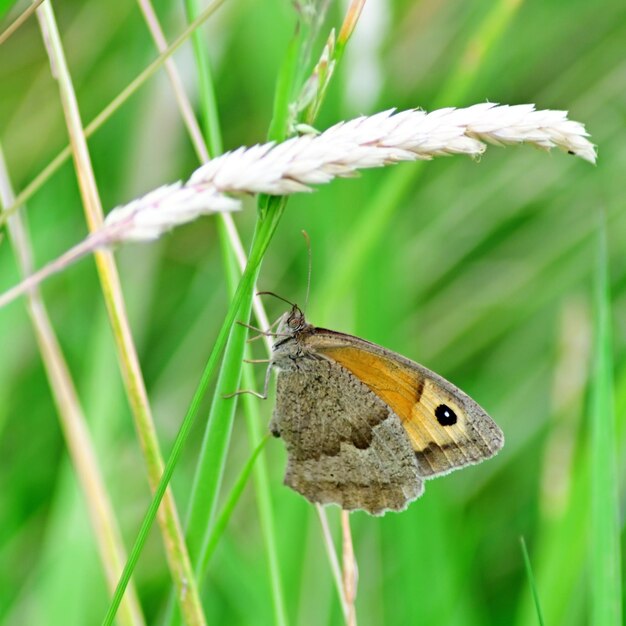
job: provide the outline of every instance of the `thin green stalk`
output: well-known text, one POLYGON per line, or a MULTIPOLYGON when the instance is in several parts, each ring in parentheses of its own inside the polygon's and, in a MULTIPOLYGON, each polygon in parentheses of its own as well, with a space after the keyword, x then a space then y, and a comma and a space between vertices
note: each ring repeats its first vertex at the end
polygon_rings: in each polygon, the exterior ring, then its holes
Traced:
MULTIPOLYGON (((238 389, 245 334, 242 328, 234 328, 227 344, 210 411, 192 487, 189 506, 186 516, 186 537, 195 571, 198 573, 198 564, 202 562, 208 532, 215 512, 225 464, 236 406, 236 398, 224 399, 224 395, 238 389), (211 446, 211 441, 219 441, 223 445, 211 446)), ((205 125, 206 145, 210 146, 210 154, 214 156, 222 152, 222 140, 216 101, 214 93, 207 48, 197 30, 192 37, 195 65, 200 94, 201 112, 205 125)), ((199 11, 195 0, 184 0, 189 20, 193 20, 199 11)), ((224 225, 219 226, 223 254, 230 260, 224 225)), ((233 286, 231 296, 235 290, 233 286)))
MULTIPOLYGON (((209 529, 213 523, 218 504, 237 402, 237 397, 224 397, 240 388, 241 367, 246 337, 246 329, 235 324, 229 337, 213 397, 191 494, 186 536, 195 571, 199 575, 198 564, 203 562, 209 529)), ((244 297, 238 312, 238 320, 247 322, 249 318, 252 292, 244 297)))
MULTIPOLYGON (((86 126, 83 131, 85 138, 89 138, 151 77, 158 71, 165 62, 192 34, 202 24, 218 9, 225 0, 211 0, 207 6, 194 22, 189 25, 169 47, 123 90, 86 126)), ((16 197, 15 202, 0 215, 0 227, 4 224, 10 215, 29 200, 58 169, 72 156, 72 150, 70 146, 66 146, 16 197)))
MULTIPOLYGON (((112 253, 103 250, 95 255, 100 281, 116 344, 125 387, 143 452, 151 488, 155 488, 162 473, 163 463, 136 350, 133 341, 118 273, 112 253)), ((48 53, 59 85, 61 99, 75 162, 79 186, 88 225, 91 233, 102 226, 103 214, 77 101, 57 26, 50 2, 44 2, 37 12, 48 53)), ((166 494, 159 518, 170 569, 176 585, 182 610, 189 624, 201 626, 205 623, 201 605, 171 490, 166 494)))
MULTIPOLYGON (((187 529, 187 540, 197 574, 201 575, 200 566, 205 560, 210 530, 216 513, 236 407, 236 398, 223 397, 239 388, 245 344, 247 334, 244 328, 237 326, 232 329, 225 352, 212 403, 190 499, 187 529)), ((274 118, 285 120, 289 108, 290 96, 293 92, 297 64, 292 62, 292 57, 297 56, 301 41, 295 37, 280 75, 274 118)), ((204 116, 211 124, 209 141, 214 148, 222 147, 210 74, 205 74, 202 82, 205 92, 203 104, 207 109, 204 116)), ((243 301, 238 313, 238 320, 247 322, 250 316, 251 292, 243 301)), ((199 72, 208 71, 208 64, 198 58, 207 52, 199 41, 195 48, 199 72)), ((267 206, 284 207, 286 200, 272 199, 267 206)), ((187 1, 187 10, 192 18, 196 9, 192 0, 187 1)), ((286 122, 277 125, 285 134, 276 138, 284 139, 287 129, 286 122)), ((225 250, 228 268, 232 260, 229 253, 225 250)), ((226 245, 224 232, 221 231, 223 249, 226 245)), ((254 277, 255 283, 258 269, 254 277)))
POLYGON ((531 564, 524 537, 520 537, 520 542, 525 568, 529 584, 532 594, 535 606, 539 626, 544 626, 544 622, 540 604, 538 592, 532 570, 531 564))
MULTIPOLYGON (((254 468, 253 475, 260 523, 265 546, 273 602, 275 625, 284 626, 288 623, 283 587, 281 580, 279 562, 276 540, 277 534, 274 519, 267 468, 265 458, 262 454, 254 468)), ((257 399, 248 394, 244 394, 242 399, 250 444, 252 450, 256 449, 267 437, 262 436, 260 430, 261 418, 257 399)), ((239 278, 239 272, 232 254, 228 250, 225 256, 229 289, 232 293, 239 278)), ((250 367, 243 367, 243 383, 245 389, 252 389, 256 383, 250 367)), ((248 359, 250 350, 244 347, 244 356, 248 359)), ((206 561, 206 548, 205 555, 201 564, 206 561)), ((199 574, 200 578, 204 570, 200 570, 199 574)))
MULTIPOLYGON (((196 65, 200 104, 200 111, 204 124, 204 132, 211 155, 215 156, 223 152, 223 147, 220 129, 219 116, 211 72, 209 51, 200 31, 196 30, 192 35, 192 43, 196 65)), ((185 0, 185 6, 189 21, 195 20, 200 12, 197 0, 185 0)))
POLYGON ((605 215, 601 212, 598 229, 598 254, 595 290, 595 351, 591 393, 591 522, 590 575, 591 625, 596 626, 622 626, 619 499, 616 452, 616 432, 614 406, 610 286, 605 215))
POLYGON ((142 550, 168 485, 200 406, 219 361, 220 356, 225 346, 231 330, 242 304, 246 298, 250 299, 259 267, 263 256, 276 229, 284 208, 284 198, 276 198, 266 218, 258 221, 248 262, 223 322, 193 398, 174 442, 171 453, 142 524, 106 615, 102 624, 109 626, 113 623, 120 602, 142 550))
MULTIPOLYGON (((208 50, 200 34, 197 30, 193 35, 194 52, 199 76, 201 108, 205 122, 205 129, 212 156, 222 152, 222 145, 216 101, 210 72, 208 50)), ((192 142, 201 162, 205 162, 210 158, 210 154, 194 115, 173 61, 169 58, 166 63, 166 69, 192 142)), ((231 255, 236 255, 240 268, 238 273, 244 270, 246 259, 236 228, 230 215, 219 215, 218 220, 218 228, 224 251, 228 258, 232 259, 231 255)), ((205 511, 210 503, 206 501, 204 485, 207 475, 210 479, 214 475, 212 460, 201 455, 198 465, 199 469, 195 477, 190 501, 192 513, 198 508, 205 511), (200 507, 193 507, 197 503, 200 507)), ((194 559, 195 548, 193 544, 194 528, 200 529, 198 542, 201 546, 205 540, 215 546, 221 532, 216 533, 214 527, 206 539, 201 537, 209 531, 209 525, 201 514, 199 523, 191 526, 188 544, 195 568, 201 572, 205 569, 200 565, 203 551, 194 559)), ((138 0, 156 45, 161 53, 168 47, 156 15, 149 0, 138 0)), ((231 402, 218 408, 214 405, 209 416, 209 424, 222 422, 214 419, 214 413, 231 412, 231 419, 223 421, 232 423, 236 403, 231 402)), ((165 623, 179 621, 180 616, 172 596, 168 602, 165 623)), ((265 312, 259 298, 254 297, 254 304, 257 317, 260 321, 266 320, 265 312)), ((198 7, 190 0, 185 4, 191 21, 198 12, 198 7)), ((218 382, 215 399, 221 399, 224 392, 222 386, 233 387, 233 381, 227 381, 222 384, 218 382)), ((230 343, 224 358, 224 363, 235 362, 238 369, 241 365, 240 357, 229 358, 230 343)), ((225 524, 230 515, 223 511, 219 523, 225 524)), ((233 492, 231 501, 233 507, 236 500, 233 492)), ((212 547, 207 547, 207 551, 212 551, 212 547)), ((204 561, 208 559, 206 551, 204 561)))
MULTIPOLYGON (((235 328, 229 341, 224 357, 212 405, 190 501, 190 510, 187 534, 192 559, 200 565, 205 561, 211 524, 215 515, 234 416, 235 400, 225 400, 222 395, 234 392, 239 386, 246 333, 240 328, 235 328)), ((298 76, 302 71, 299 62, 304 44, 303 37, 298 29, 288 48, 279 76, 274 103, 274 113, 268 134, 269 140, 283 141, 289 131, 290 105, 297 90, 298 76)), ((274 542, 273 522, 269 494, 262 469, 257 469, 255 476, 261 521, 267 548, 274 600, 275 618, 283 624, 286 618, 274 542)), ((261 197, 259 203, 259 218, 261 222, 278 207, 281 214, 286 200, 261 197)), ((239 309, 238 320, 247 321, 250 313, 248 304, 244 302, 245 308, 239 309)), ((206 97, 205 107, 215 107, 215 102, 211 92, 206 97)), ((215 124, 218 115, 212 109, 204 116, 215 124)), ((212 138, 219 136, 219 127, 210 127, 212 138)), ((188 8, 192 16, 193 8, 190 1, 188 8)), ((203 49, 198 43, 197 53, 203 49)), ((206 82, 210 86, 210 75, 206 82)))
POLYGON ((300 56, 300 50, 302 46, 302 41, 297 30, 290 42, 279 74, 275 94, 273 108, 273 114, 268 133, 268 141, 283 141, 289 135, 289 124, 290 104, 293 100, 295 89, 295 81, 298 70, 298 60, 300 56))
MULTIPOLYGON (((236 398, 225 398, 224 396, 238 389, 241 373, 246 335, 245 329, 230 322, 230 330, 208 418, 204 437, 191 492, 186 525, 186 539, 195 573, 199 581, 202 574, 201 566, 207 559, 207 554, 213 521, 217 509, 236 406, 236 398)), ((257 266, 253 269, 249 263, 239 283, 239 287, 234 293, 231 305, 236 304, 236 320, 245 322, 249 319, 253 292, 260 265, 260 257, 257 266), (240 289, 248 271, 252 273, 245 283, 245 293, 240 296, 240 289)), ((178 623, 179 615, 171 603, 166 623, 171 624, 178 623)), ((230 254, 226 247, 224 230, 220 230, 224 254, 230 254)), ((199 386, 200 399, 207 389, 201 391, 199 386)))
MULTIPOLYGON (((271 497, 267 466, 263 455, 254 467, 253 474, 260 522, 268 565, 274 615, 274 623, 278 626, 284 626, 288 623, 285 600, 281 578, 277 545, 277 533, 271 497)), ((257 447, 263 439, 260 428, 261 421, 257 403, 255 398, 246 395, 243 399, 245 416, 251 448, 257 447)), ((249 368, 244 368, 243 380, 246 387, 255 383, 249 368)))
MULTIPOLYGON (((247 334, 243 328, 234 326, 227 344, 210 411, 206 430, 191 493, 187 527, 187 540, 198 577, 202 576, 213 533, 213 520, 216 512, 236 408, 236 398, 223 397, 239 388, 245 344, 247 334)), ((199 79, 203 117, 212 155, 221 152, 222 146, 217 110, 208 61, 208 50, 197 32, 193 39, 195 56, 199 79)), ((257 495, 269 562, 276 619, 281 624, 285 624, 286 620, 273 533, 272 515, 267 483, 257 478, 257 495), (265 491, 259 491, 264 485, 265 491)), ((297 65, 293 60, 300 48, 301 40, 295 36, 287 56, 289 62, 285 64, 281 73, 275 106, 274 124, 277 119, 284 120, 272 127, 277 139, 284 139, 287 133, 287 116, 294 88, 297 65)), ((220 233, 232 293, 239 273, 227 244, 225 228, 221 224, 220 233)), ((237 316, 242 321, 248 321, 250 313, 250 303, 246 297, 237 316)), ((186 0, 186 6, 189 17, 193 18, 197 11, 195 0, 186 0)), ((166 623, 177 623, 177 615, 170 612, 166 623)), ((257 464, 256 477, 260 470, 257 464)))

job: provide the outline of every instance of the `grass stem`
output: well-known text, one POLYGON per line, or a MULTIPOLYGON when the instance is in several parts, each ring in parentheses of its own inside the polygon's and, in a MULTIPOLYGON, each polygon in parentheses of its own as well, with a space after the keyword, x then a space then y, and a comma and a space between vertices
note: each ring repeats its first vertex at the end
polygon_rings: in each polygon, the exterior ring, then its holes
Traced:
MULTIPOLYGON (((150 485, 153 490, 157 487, 163 470, 163 461, 160 451, 146 391, 127 316, 118 273, 112 252, 100 251, 95 254, 96 263, 117 349, 125 387, 134 418, 146 465, 150 485)), ((68 130, 87 222, 91 233, 102 226, 103 214, 77 101, 51 4, 47 2, 39 7, 37 14, 55 75, 59 83, 61 100, 68 130)), ((202 626, 205 622, 172 493, 168 491, 165 495, 159 519, 169 564, 178 592, 178 598, 183 612, 189 624, 202 626)))

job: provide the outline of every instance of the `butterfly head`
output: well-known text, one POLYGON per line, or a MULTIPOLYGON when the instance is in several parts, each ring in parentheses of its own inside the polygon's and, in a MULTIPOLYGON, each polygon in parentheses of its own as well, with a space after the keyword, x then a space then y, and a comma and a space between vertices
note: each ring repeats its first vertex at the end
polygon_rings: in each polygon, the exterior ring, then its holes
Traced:
POLYGON ((288 365, 292 365, 291 359, 297 358, 302 355, 302 347, 300 343, 301 333, 305 332, 310 326, 306 321, 303 313, 301 309, 294 304, 290 311, 283 314, 279 321, 276 333, 276 339, 273 345, 273 356, 272 361, 275 366, 280 367, 283 360, 288 365))
POLYGON ((294 304, 290 311, 286 312, 281 318, 278 325, 277 335, 280 337, 288 336, 290 337, 295 335, 305 328, 308 325, 305 319, 304 313, 302 311, 298 306, 294 304))

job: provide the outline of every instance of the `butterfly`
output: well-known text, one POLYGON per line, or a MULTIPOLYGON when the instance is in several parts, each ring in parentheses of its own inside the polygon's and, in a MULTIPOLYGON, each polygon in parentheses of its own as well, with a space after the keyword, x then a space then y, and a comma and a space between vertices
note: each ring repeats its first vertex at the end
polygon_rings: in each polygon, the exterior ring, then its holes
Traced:
POLYGON ((400 511, 424 492, 424 481, 465 466, 478 463, 496 454, 504 444, 503 432, 478 404, 450 382, 419 364, 380 346, 357 337, 313 326, 306 321, 303 313, 295 304, 279 319, 268 370, 277 370, 276 404, 270 426, 272 434, 283 439, 288 453, 285 484, 315 503, 335 504, 346 510, 360 509, 374 515, 383 515, 387 510, 400 511))

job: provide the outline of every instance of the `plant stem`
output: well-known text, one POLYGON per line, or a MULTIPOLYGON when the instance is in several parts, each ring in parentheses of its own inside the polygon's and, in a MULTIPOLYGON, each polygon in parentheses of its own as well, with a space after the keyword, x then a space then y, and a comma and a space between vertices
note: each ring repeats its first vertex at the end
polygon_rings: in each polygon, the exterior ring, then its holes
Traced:
POLYGON ((250 302, 255 280, 265 251, 274 233, 283 211, 285 202, 283 197, 273 198, 266 218, 258 221, 252 248, 249 259, 219 332, 195 393, 173 445, 171 453, 142 524, 102 625, 108 626, 112 624, 120 602, 138 559, 177 463, 211 379, 217 367, 220 356, 226 344, 232 327, 239 311, 246 307, 242 306, 246 298, 250 302))
MULTIPOLYGON (((162 472, 163 463, 142 375, 127 316, 118 273, 112 252, 100 251, 95 256, 102 289, 117 348, 121 371, 147 468, 150 487, 155 490, 162 472)), ((39 6, 37 13, 53 69, 59 83, 60 93, 78 178, 79 187, 89 228, 92 233, 102 226, 103 214, 76 98, 50 1, 39 6)), ((159 511, 159 520, 171 571, 177 588, 182 610, 189 624, 202 626, 205 622, 172 493, 168 491, 165 495, 163 508, 159 511)))

